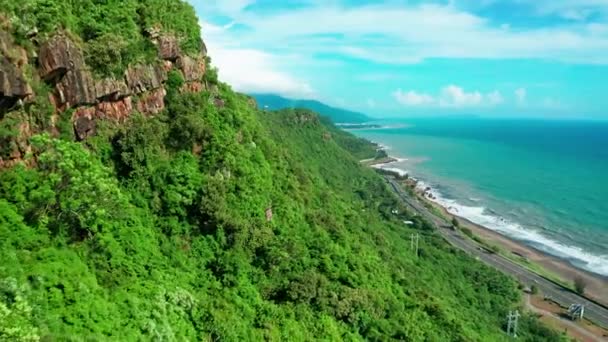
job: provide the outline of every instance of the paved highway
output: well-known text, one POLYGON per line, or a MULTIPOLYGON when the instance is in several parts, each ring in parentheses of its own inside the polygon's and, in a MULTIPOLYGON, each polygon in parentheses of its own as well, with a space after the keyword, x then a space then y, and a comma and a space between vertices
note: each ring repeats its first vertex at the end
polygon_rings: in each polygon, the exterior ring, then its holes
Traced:
POLYGON ((550 297, 556 302, 562 306, 568 307, 572 304, 583 304, 585 307, 585 317, 596 324, 608 329, 608 309, 589 301, 575 293, 556 284, 544 278, 498 254, 489 253, 473 240, 464 237, 457 231, 451 230, 451 223, 446 222, 443 218, 437 216, 432 213, 421 203, 402 190, 401 186, 397 182, 389 176, 385 176, 392 188, 406 204, 436 226, 438 231, 449 243, 471 255, 503 272, 516 277, 519 281, 528 286, 536 285, 543 294, 550 297))

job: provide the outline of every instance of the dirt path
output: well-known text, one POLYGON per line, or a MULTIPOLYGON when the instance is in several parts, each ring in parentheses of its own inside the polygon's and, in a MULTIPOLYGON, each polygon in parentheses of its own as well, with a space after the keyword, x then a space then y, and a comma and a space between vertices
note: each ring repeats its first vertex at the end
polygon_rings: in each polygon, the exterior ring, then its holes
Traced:
POLYGON ((565 319, 554 313, 535 306, 531 303, 529 294, 525 294, 525 300, 526 308, 533 312, 541 315, 545 317, 556 325, 556 326, 567 330, 568 335, 577 339, 584 342, 588 342, 605 341, 602 337, 598 336, 575 323, 569 320, 565 319))

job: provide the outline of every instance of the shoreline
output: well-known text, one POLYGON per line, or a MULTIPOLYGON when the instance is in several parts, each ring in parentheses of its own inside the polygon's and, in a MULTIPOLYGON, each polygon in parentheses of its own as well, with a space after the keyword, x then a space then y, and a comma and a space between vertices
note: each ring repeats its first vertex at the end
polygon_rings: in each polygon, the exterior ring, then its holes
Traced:
POLYGON ((578 268, 565 260, 535 248, 523 242, 498 232, 492 229, 473 222, 465 217, 449 213, 447 208, 438 203, 423 190, 416 188, 417 179, 403 176, 410 173, 404 170, 395 171, 394 168, 381 166, 403 160, 389 155, 385 158, 367 164, 375 169, 398 175, 403 186, 409 187, 420 200, 431 206, 449 220, 456 217, 460 224, 460 228, 467 228, 471 231, 472 236, 482 240, 482 244, 498 247, 504 256, 520 264, 538 274, 562 284, 571 289, 574 279, 579 277, 584 280, 586 284, 585 295, 599 303, 608 306, 608 277, 578 268), (410 178, 406 183, 404 178, 410 178))

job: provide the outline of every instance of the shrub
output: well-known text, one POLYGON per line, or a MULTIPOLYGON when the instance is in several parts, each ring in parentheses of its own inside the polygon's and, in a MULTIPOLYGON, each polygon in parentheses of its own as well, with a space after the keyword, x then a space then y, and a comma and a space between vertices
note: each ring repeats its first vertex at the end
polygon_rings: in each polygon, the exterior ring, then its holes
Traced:
POLYGON ((587 284, 586 280, 579 276, 574 279, 574 283, 575 291, 580 294, 584 294, 587 284))

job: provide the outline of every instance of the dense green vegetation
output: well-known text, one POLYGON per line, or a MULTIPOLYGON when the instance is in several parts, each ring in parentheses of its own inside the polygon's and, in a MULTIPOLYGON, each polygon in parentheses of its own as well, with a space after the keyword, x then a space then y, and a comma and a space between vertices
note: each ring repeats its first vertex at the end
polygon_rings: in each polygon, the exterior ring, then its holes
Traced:
MULTIPOLYGON (((375 147, 342 131, 307 110, 259 111, 251 107, 246 96, 234 93, 227 85, 219 84, 219 94, 226 105, 216 108, 209 93, 181 94, 179 74, 172 73, 167 84, 166 111, 152 118, 135 115, 125 124, 99 123, 97 135, 83 143, 74 143, 64 131, 60 139, 42 133, 31 138, 32 152, 23 164, 0 172, 0 340, 14 341, 57 340, 314 340, 504 341, 505 314, 518 305, 519 295, 514 281, 448 246, 426 223, 410 215, 385 185, 381 177, 359 164, 358 159, 373 157, 375 147), (408 248, 411 233, 421 234, 419 257, 408 248), (414 221, 413 227, 402 224, 405 219, 414 221), (266 220, 270 208, 273 220, 266 220)), ((135 1, 67 1, 28 1, 24 4, 39 11, 71 7, 74 19, 59 22, 80 35, 83 27, 75 9, 88 4, 91 17, 110 6, 118 17, 96 18, 119 36, 128 36, 130 21, 139 22, 143 11, 135 1)), ((561 337, 540 325, 534 317, 525 316, 520 327, 520 341, 558 341, 561 337)), ((161 6, 187 7, 179 1, 146 1, 151 18, 178 15, 161 6)), ((188 24, 197 21, 189 7, 181 13, 188 24)), ((15 13, 21 8, 10 1, 0 3, 15 13)), ((178 33, 189 34, 185 27, 173 26, 178 33)))
POLYGON ((146 36, 148 30, 158 26, 162 31, 176 33, 181 39, 181 47, 187 53, 196 53, 201 49, 200 27, 192 7, 184 1, 168 0, 80 0, 76 1, 42 0, 0 0, 0 12, 7 17, 12 31, 18 42, 30 47, 33 43, 28 38, 36 32, 35 42, 42 42, 51 34, 60 29, 66 29, 80 42, 85 52, 87 64, 98 74, 103 76, 120 75, 130 63, 149 62, 156 57, 157 50, 146 36))
MULTIPOLYGON (((219 110, 209 104, 206 94, 181 95, 170 91, 168 112, 153 119, 135 118, 126 127, 109 127, 85 145, 39 136, 33 138, 37 168, 18 167, 0 172, 0 233, 2 237, 0 275, 0 336, 11 338, 32 336, 140 339, 259 339, 392 339, 451 341, 501 340, 505 313, 519 298, 513 281, 453 250, 440 240, 426 224, 415 218, 415 231, 423 236, 419 259, 407 248, 411 230, 400 223, 403 218, 390 214, 393 209, 404 211, 376 174, 364 168, 332 139, 317 116, 307 111, 260 113, 248 107, 246 99, 222 87, 227 106, 219 110), (274 215, 271 223, 265 220, 264 211, 271 205, 274 215), (202 146, 201 154, 191 153, 195 146, 202 146)), ((522 332, 522 341, 539 329, 531 318, 529 332, 522 332)))

